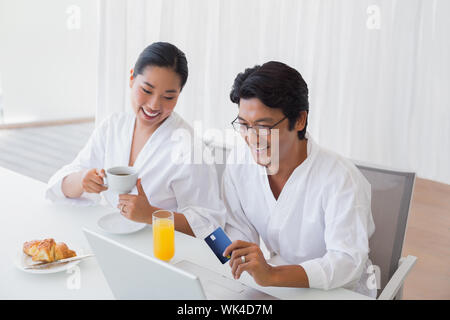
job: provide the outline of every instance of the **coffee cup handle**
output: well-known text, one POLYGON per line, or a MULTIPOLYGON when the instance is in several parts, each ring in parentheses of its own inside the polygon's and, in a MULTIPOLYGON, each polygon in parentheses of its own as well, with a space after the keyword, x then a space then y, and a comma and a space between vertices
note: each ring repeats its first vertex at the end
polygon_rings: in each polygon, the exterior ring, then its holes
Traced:
POLYGON ((104 181, 104 182, 103 186, 107 188, 108 188, 108 186, 107 175, 105 171, 105 176, 103 177, 104 181))

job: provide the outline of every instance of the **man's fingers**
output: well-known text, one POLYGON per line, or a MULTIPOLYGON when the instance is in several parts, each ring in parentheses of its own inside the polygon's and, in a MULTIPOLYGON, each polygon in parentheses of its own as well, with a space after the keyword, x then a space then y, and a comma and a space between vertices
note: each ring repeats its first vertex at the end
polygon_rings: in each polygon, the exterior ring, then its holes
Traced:
POLYGON ((254 245, 253 243, 248 242, 240 240, 236 240, 226 248, 223 254, 225 256, 231 255, 231 252, 237 249, 242 248, 248 247, 254 245))
POLYGON ((231 272, 234 278, 236 278, 236 273, 237 269, 240 264, 244 264, 243 263, 241 260, 237 259, 232 259, 234 260, 230 260, 231 272))
POLYGON ((235 279, 239 279, 241 275, 244 271, 248 271, 247 272, 252 268, 252 262, 245 262, 247 263, 243 263, 239 264, 236 270, 235 275, 235 279))
POLYGON ((237 249, 233 251, 232 252, 230 262, 231 269, 233 277, 237 278, 236 277, 236 272, 239 265, 247 263, 250 261, 250 256, 252 248, 251 247, 247 247, 242 249, 237 249), (245 258, 243 262, 242 257, 246 257, 245 258))
POLYGON ((252 261, 248 261, 244 262, 240 259, 235 259, 233 262, 231 269, 232 274, 235 279, 238 279, 243 271, 247 270, 248 264, 252 261))
POLYGON ((241 256, 245 256, 249 254, 251 251, 251 247, 247 247, 240 249, 236 249, 232 251, 231 256, 231 258, 232 260, 237 259, 241 259, 241 256))

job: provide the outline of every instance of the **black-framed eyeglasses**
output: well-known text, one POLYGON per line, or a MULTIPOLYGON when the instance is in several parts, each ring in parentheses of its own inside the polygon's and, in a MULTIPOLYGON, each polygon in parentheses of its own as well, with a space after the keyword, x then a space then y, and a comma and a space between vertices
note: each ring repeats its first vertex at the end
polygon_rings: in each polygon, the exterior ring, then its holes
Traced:
POLYGON ((288 117, 286 116, 279 121, 274 124, 275 125, 269 126, 261 125, 249 126, 245 124, 238 122, 237 121, 239 117, 238 115, 231 123, 231 124, 236 132, 240 133, 242 135, 247 135, 248 133, 252 133, 257 135, 258 136, 266 136, 270 135, 272 129, 282 122, 284 120, 288 117))

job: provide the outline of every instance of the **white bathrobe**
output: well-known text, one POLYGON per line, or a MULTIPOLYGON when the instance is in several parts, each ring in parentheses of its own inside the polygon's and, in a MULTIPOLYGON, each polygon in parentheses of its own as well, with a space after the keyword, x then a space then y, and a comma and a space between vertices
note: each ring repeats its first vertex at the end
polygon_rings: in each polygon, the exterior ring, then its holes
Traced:
POLYGON ((234 240, 241 239, 259 244, 260 237, 272 255, 278 255, 288 264, 297 264, 303 267, 308 277, 310 287, 326 290, 339 287, 345 287, 372 297, 376 297, 376 289, 369 289, 366 284, 368 277, 367 268, 371 263, 368 257, 369 250, 368 241, 375 229, 371 211, 371 186, 352 162, 334 153, 320 148, 307 133, 307 159, 293 171, 277 200, 273 195, 265 168, 255 163, 247 146, 240 145, 232 151, 228 158, 222 184, 222 196, 229 211, 225 231, 234 240))
MULTIPOLYGON (((217 227, 224 226, 226 211, 219 195, 219 185, 214 165, 192 163, 186 151, 194 151, 201 152, 202 143, 194 138, 192 128, 177 114, 173 112, 150 137, 139 154, 133 166, 137 169, 142 180, 142 185, 151 205, 184 214, 197 237, 205 237, 217 227), (178 157, 173 155, 178 153, 178 157)), ((95 168, 106 169, 117 166, 128 166, 136 117, 134 113, 121 112, 113 114, 103 121, 94 131, 86 145, 79 153, 73 162, 63 167, 50 178, 45 197, 51 201, 85 205, 99 204, 102 194, 110 205, 116 208, 118 203, 118 194, 108 190, 99 194, 84 192, 78 199, 68 199, 62 192, 61 186, 63 178, 72 173, 85 169, 95 168)), ((130 193, 137 194, 136 186, 130 193)))

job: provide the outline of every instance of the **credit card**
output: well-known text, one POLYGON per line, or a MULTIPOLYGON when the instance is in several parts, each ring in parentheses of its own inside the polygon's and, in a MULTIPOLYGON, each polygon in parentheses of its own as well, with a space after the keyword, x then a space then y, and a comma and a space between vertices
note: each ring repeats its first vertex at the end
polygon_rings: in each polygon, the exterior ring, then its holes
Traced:
POLYGON ((225 250, 232 242, 229 238, 225 233, 221 227, 219 227, 213 232, 204 239, 205 241, 217 257, 221 262, 223 264, 227 262, 231 257, 232 256, 223 257, 223 253, 225 250))

